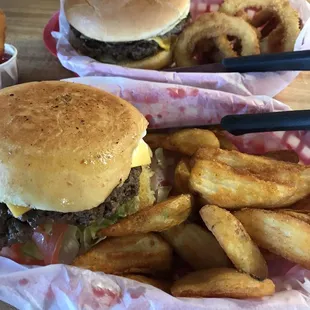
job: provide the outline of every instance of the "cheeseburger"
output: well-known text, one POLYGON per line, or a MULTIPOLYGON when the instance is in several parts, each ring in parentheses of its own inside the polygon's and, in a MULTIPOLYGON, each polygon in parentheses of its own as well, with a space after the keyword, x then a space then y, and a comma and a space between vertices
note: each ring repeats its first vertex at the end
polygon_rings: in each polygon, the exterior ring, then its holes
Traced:
POLYGON ((46 263, 69 262, 79 253, 86 250, 100 240, 97 236, 98 231, 124 217, 154 203, 154 194, 149 186, 152 173, 148 166, 151 161, 151 151, 143 139, 146 133, 147 121, 137 109, 122 99, 98 89, 78 84, 57 81, 28 83, 0 90, 0 243, 1 255, 12 257, 12 249, 18 251, 14 258, 33 258, 46 263))
POLYGON ((148 69, 159 69, 167 66, 172 63, 173 42, 182 31, 186 24, 189 18, 190 0, 79 0, 66 0, 64 7, 66 17, 71 27, 70 34, 70 42, 72 46, 82 54, 89 56, 99 61, 128 67, 148 69))

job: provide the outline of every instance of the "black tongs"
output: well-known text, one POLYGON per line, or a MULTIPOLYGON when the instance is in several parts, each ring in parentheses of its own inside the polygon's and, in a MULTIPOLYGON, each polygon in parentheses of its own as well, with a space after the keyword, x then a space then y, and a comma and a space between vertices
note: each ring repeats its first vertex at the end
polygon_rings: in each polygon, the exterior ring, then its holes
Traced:
MULTIPOLYGON (((228 131, 230 133, 237 136, 249 133, 268 132, 283 131, 310 130, 310 110, 300 110, 296 111, 272 112, 265 113, 253 114, 230 115, 224 116, 221 120, 220 124, 210 124, 198 126, 194 126, 178 127, 177 129, 195 128, 206 129, 216 129, 228 131)), ((164 132, 175 129, 171 128, 167 129, 160 128, 162 129, 151 129, 147 132, 157 133, 164 132)))
POLYGON ((223 59, 221 63, 210 64, 187 67, 178 67, 166 69, 165 71, 184 72, 241 72, 239 73, 248 72, 262 72, 285 71, 306 71, 310 70, 310 49, 305 51, 299 51, 270 54, 266 54, 250 56, 245 56, 223 59))

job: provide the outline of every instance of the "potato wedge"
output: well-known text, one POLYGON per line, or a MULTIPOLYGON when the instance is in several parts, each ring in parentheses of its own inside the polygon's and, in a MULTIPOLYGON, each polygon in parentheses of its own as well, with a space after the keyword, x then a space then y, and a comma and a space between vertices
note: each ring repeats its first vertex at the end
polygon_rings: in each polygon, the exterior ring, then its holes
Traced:
POLYGON ((164 142, 167 139, 168 135, 168 134, 155 133, 152 133, 148 134, 144 137, 144 141, 148 144, 151 149, 163 148, 164 142))
POLYGON ((171 288, 172 295, 176 297, 221 297, 242 299, 251 298, 256 298, 273 295, 275 292, 275 285, 270 279, 266 279, 263 281, 259 281, 246 274, 238 272, 237 270, 230 268, 213 268, 215 269, 202 270, 191 273, 176 281, 171 288))
POLYGON ((198 270, 219 267, 230 267, 232 264, 214 236, 210 232, 194 223, 183 223, 161 233, 162 237, 171 245, 180 257, 190 265, 193 269, 198 270))
POLYGON ((192 203, 192 197, 189 195, 180 195, 164 201, 149 208, 144 209, 119 221, 115 224, 108 227, 100 231, 100 234, 106 236, 125 236, 138 233, 159 232, 170 228, 181 223, 187 219, 191 211, 192 203))
POLYGON ((95 271, 100 271, 112 274, 135 273, 143 273, 150 274, 160 272, 166 272, 171 269, 172 257, 172 250, 168 243, 159 236, 158 235, 149 233, 150 234, 142 234, 123 237, 109 238, 101 242, 87 253, 77 257, 73 263, 74 266, 95 271))
POLYGON ((292 208, 294 209, 279 209, 279 211, 293 211, 293 212, 305 214, 310 215, 310 210, 308 209, 298 209, 292 208))
POLYGON ((304 176, 308 181, 310 168, 306 166, 277 160, 270 158, 242 153, 238 151, 230 151, 217 148, 211 148, 209 147, 200 149, 193 157, 197 160, 213 160, 245 173, 254 175, 263 180, 272 180, 278 183, 284 184, 291 183, 297 183, 304 172, 309 172, 304 176))
POLYGON ((166 280, 160 279, 151 278, 143 275, 133 274, 128 274, 123 276, 125 277, 139 282, 153 286, 165 292, 170 294, 170 289, 172 285, 172 283, 166 280))
POLYGON ((186 155, 191 156, 200 148, 207 147, 212 147, 219 148, 220 144, 218 139, 212 131, 200 129, 185 129, 169 134, 166 140, 163 147, 172 151, 175 151, 186 155))
POLYGON ((303 221, 307 223, 308 224, 310 224, 310 214, 307 214, 295 211, 296 210, 280 210, 278 211, 284 214, 286 214, 303 221))
POLYGON ((280 161, 288 162, 298 164, 299 162, 299 157, 297 153, 295 151, 291 150, 281 150, 279 151, 271 151, 264 154, 262 156, 274 159, 280 161))
POLYGON ((310 269, 310 245, 309 241, 310 235, 310 225, 289 215, 278 212, 273 212, 268 210, 252 209, 246 209, 233 213, 238 218, 254 241, 262 248, 266 249, 273 253, 283 257, 304 267, 310 269))
POLYGON ((194 271, 192 267, 178 255, 174 255, 173 264, 173 268, 172 266, 173 272, 173 274, 171 278, 174 282, 175 281, 179 279, 189 273, 194 271))
POLYGON ((255 176, 244 174, 224 164, 213 161, 197 160, 191 170, 190 183, 190 187, 201 195, 203 199, 212 204, 215 204, 221 207, 231 209, 239 209, 243 207, 270 208, 283 207, 291 204, 288 201, 289 197, 292 197, 296 190, 295 186, 277 184, 269 181, 260 180, 255 176))
POLYGON ((265 249, 261 248, 260 249, 260 250, 262 254, 267 262, 276 261, 274 260, 280 261, 278 260, 282 258, 280 256, 273 253, 265 249))
POLYGON ((198 207, 196 207, 200 209, 199 210, 204 206, 210 203, 206 200, 206 199, 199 195, 198 195, 196 196, 195 197, 195 201, 198 207))
POLYGON ((229 139, 224 133, 223 131, 213 131, 216 136, 218 139, 220 144, 220 148, 222 149, 229 150, 238 150, 238 149, 229 139))
POLYGON ((174 181, 174 191, 179 194, 185 193, 189 193, 190 192, 189 188, 190 168, 189 159, 187 158, 182 158, 177 165, 175 170, 174 181))
POLYGON ((261 280, 267 278, 268 274, 268 270, 266 262, 258 247, 252 240, 238 219, 228 211, 213 205, 207 205, 200 210, 200 214, 204 222, 210 231, 211 231, 234 265, 238 270, 249 274, 254 277, 261 280))
POLYGON ((304 198, 298 201, 291 206, 289 206, 295 210, 301 210, 310 212, 310 195, 309 195, 304 198))
POLYGON ((263 157, 244 154, 234 151, 229 151, 212 148, 205 148, 197 151, 191 162, 192 166, 190 180, 190 188, 196 191, 205 199, 210 203, 226 208, 233 209, 239 209, 243 207, 256 208, 275 208, 288 206, 297 201, 307 196, 310 191, 310 167, 283 162, 263 157))

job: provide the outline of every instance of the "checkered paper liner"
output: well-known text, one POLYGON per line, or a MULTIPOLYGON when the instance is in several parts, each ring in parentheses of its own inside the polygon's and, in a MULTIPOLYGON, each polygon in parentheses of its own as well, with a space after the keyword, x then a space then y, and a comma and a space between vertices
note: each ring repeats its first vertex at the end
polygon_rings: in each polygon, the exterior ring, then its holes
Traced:
MULTIPOLYGON (((66 68, 74 72, 81 77, 88 76, 115 76, 155 82, 176 84, 223 91, 233 93, 240 95, 265 95, 273 97, 281 91, 294 80, 299 72, 278 72, 256 73, 180 73, 149 70, 134 69, 101 63, 89 57, 80 55, 73 49, 68 40, 70 28, 65 16, 63 8, 64 0, 60 0, 61 6, 59 19, 60 31, 51 33, 57 42, 57 55, 62 65, 66 68)), ((307 22, 310 17, 310 4, 305 0, 290 0, 292 5, 298 12, 303 22, 304 26, 295 44, 295 50, 301 50, 310 49, 310 20, 308 24, 307 22)), ((191 14, 195 20, 202 13, 218 10, 221 0, 191 0, 191 14)))
MULTIPOLYGON (((285 261, 278 261, 272 269, 272 276, 275 283, 277 292, 274 296, 256 300, 240 300, 221 298, 175 298, 153 287, 121 277, 107 275, 64 265, 54 265, 36 268, 24 267, 0 256, 0 299, 20 309, 142 309, 189 310, 200 309, 225 310, 229 309, 276 310, 310 309, 310 272, 285 261)), ((218 123, 223 116, 229 114, 254 113, 289 110, 287 106, 267 96, 253 96, 253 94, 274 93, 290 81, 291 76, 274 73, 259 75, 224 74, 188 75, 169 73, 163 76, 163 72, 130 69, 96 63, 92 60, 78 55, 67 44, 64 35, 58 35, 58 57, 70 70, 82 72, 87 77, 69 80, 73 82, 82 83, 103 89, 121 97, 135 105, 147 118, 152 128, 171 127, 186 125, 196 126, 201 124, 218 123)), ((307 132, 298 132, 249 134, 239 137, 230 137, 242 151, 250 153, 263 153, 270 150, 289 149, 295 150, 303 163, 310 164, 310 137, 307 132)), ((217 9, 215 4, 203 7, 202 2, 192 2, 192 13, 217 9)), ((301 35, 300 46, 305 46, 308 26, 301 35)), ((297 0, 293 3, 301 5, 299 9, 303 7, 303 2, 297 0)))
MULTIPOLYGON (((222 0, 216 1, 210 1, 196 0, 192 0, 191 3, 191 9, 190 7, 191 16, 193 19, 194 20, 198 18, 201 15, 205 13, 214 12, 218 11, 223 1, 222 0)), ((247 11, 248 15, 251 16, 254 14, 255 10, 251 9, 250 9, 248 10, 247 11)))
POLYGON ((198 16, 204 13, 213 12, 215 12, 219 10, 221 1, 218 1, 218 3, 211 3, 203 1, 195 0, 194 1, 192 0, 191 3, 191 7, 190 9, 192 18, 195 20, 198 16))
MULTIPOLYGON (((206 89, 174 84, 160 83, 153 83, 146 81, 139 81, 118 77, 87 77, 83 78, 78 78, 68 79, 68 81, 85 84, 97 87, 114 94, 126 100, 136 106, 148 120, 150 128, 165 128, 183 126, 195 126, 205 124, 215 124, 219 123, 222 117, 229 114, 261 113, 268 112, 277 112, 289 110, 290 108, 278 101, 266 96, 244 96, 206 89)), ((228 136, 238 145, 239 149, 245 152, 255 154, 260 154, 269 151, 284 149, 293 150, 297 152, 302 163, 310 164, 310 134, 304 131, 295 131, 293 132, 276 132, 270 133, 248 134, 240 137, 228 136)))
MULTIPOLYGON (((273 150, 280 149, 285 149, 294 150, 299 156, 303 163, 310 164, 310 133, 303 131, 299 131, 297 132, 280 132, 269 134, 260 134, 246 135, 245 137, 239 138, 230 137, 242 149, 246 152, 258 153, 262 153, 273 150)), ((208 1, 192 0, 191 3, 191 14, 194 19, 205 13, 218 11, 223 0, 215 0, 210 3, 208 1)), ((301 2, 292 1, 292 6, 301 13, 301 17, 303 21, 307 20, 309 16, 301 2)), ((307 7, 309 7, 307 2, 307 7)))
MULTIPOLYGON (((269 268, 269 274, 276 286, 276 292, 274 296, 253 300, 242 300, 222 298, 175 298, 154 287, 124 278, 86 270, 64 265, 54 265, 33 268, 20 265, 0 256, 0 299, 20 309, 124 309, 140 309, 191 310, 200 309, 225 310, 229 309, 236 310, 246 309, 259 310, 271 310, 310 309, 310 272, 283 259, 268 262, 269 268)), ((218 123, 224 115, 231 114, 286 111, 288 107, 270 97, 244 96, 199 88, 165 83, 154 83, 123 78, 107 77, 87 77, 66 80, 72 82, 91 85, 117 95, 130 102, 142 112, 148 120, 151 128, 174 127, 185 125, 199 125, 205 123, 218 123)), ((305 132, 297 132, 285 133, 274 133, 249 134, 239 137, 231 137, 241 150, 250 153, 262 153, 266 151, 284 149, 295 149, 304 163, 310 163, 309 134, 305 132)))

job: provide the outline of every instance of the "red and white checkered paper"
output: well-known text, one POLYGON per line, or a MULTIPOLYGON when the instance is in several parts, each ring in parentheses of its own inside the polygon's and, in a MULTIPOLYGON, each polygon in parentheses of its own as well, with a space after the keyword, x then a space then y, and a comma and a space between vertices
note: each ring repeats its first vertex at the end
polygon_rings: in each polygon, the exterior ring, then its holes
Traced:
MULTIPOLYGON (((168 128, 182 126, 194 126, 206 124, 218 124, 223 116, 230 114, 258 113, 284 111, 290 108, 278 101, 266 96, 243 96, 214 90, 174 84, 160 83, 154 83, 146 81, 139 81, 118 77, 86 77, 80 78, 68 79, 71 81, 91 85, 100 88, 116 95, 126 100, 136 106, 144 115, 148 119, 150 128, 168 128)), ((297 131, 293 132, 281 132, 254 134, 249 134, 238 137, 229 136, 238 145, 239 149, 245 152, 259 154, 269 151, 284 149, 288 149, 296 151, 299 155, 301 162, 306 164, 310 164, 310 134, 303 131, 297 131)))
MULTIPOLYGON (((151 286, 124 278, 100 273, 95 273, 77 268, 63 265, 54 265, 43 267, 29 268, 0 257, 0 299, 20 309, 111 309, 116 310, 120 309, 193 310, 199 309, 204 310, 239 310, 243 309, 252 310, 275 310, 310 309, 310 272, 283 259, 268 261, 269 273, 276 285, 276 294, 271 297, 249 300, 241 300, 222 298, 175 298, 151 286)), ((288 107, 269 97, 244 96, 200 88, 163 83, 154 83, 123 78, 107 77, 88 77, 68 80, 70 81, 94 86, 119 96, 130 102, 140 110, 148 120, 152 128, 171 127, 177 127, 183 125, 196 125, 212 123, 218 123, 223 116, 228 114, 251 113, 288 110, 288 107)), ((271 150, 284 149, 293 149, 297 152, 304 163, 310 163, 310 134, 303 132, 292 132, 290 133, 266 133, 245 135, 234 139, 241 150, 251 153, 260 153, 271 150)))
MULTIPOLYGON (((299 72, 279 72, 257 73, 179 73, 150 70, 132 69, 119 66, 101 63, 89 57, 79 55, 71 46, 68 41, 69 33, 69 25, 65 17, 63 6, 64 0, 60 0, 61 7, 59 20, 60 28, 60 32, 52 32, 57 41, 57 55, 63 66, 82 77, 89 76, 112 76, 125 77, 140 80, 185 85, 234 93, 240 95, 265 95, 273 97, 281 91, 293 81, 299 72)), ((297 40, 295 46, 295 50, 303 50, 310 49, 310 22, 306 23, 310 17, 310 4, 305 0, 290 0, 291 4, 298 12, 304 24, 304 27, 297 40)), ((220 4, 223 0, 191 0, 191 15, 195 18, 201 14, 206 12, 218 10, 220 4)))

